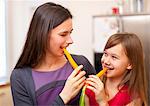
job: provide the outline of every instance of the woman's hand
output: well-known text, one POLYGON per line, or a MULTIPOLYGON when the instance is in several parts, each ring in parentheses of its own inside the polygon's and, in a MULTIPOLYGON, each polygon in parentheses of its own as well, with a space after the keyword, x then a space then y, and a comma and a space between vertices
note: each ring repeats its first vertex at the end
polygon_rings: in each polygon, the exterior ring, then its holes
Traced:
POLYGON ((102 105, 102 104, 106 104, 107 106, 107 100, 104 88, 104 84, 103 83, 100 79, 100 78, 95 75, 89 75, 89 78, 86 79, 86 83, 88 84, 87 88, 91 90, 95 93, 95 98, 98 103, 102 105))
POLYGON ((66 105, 73 97, 74 97, 78 94, 80 90, 84 85, 84 84, 86 77, 84 75, 87 73, 84 71, 80 71, 83 67, 83 65, 81 65, 75 69, 68 78, 63 89, 61 93, 59 94, 62 99, 66 105))

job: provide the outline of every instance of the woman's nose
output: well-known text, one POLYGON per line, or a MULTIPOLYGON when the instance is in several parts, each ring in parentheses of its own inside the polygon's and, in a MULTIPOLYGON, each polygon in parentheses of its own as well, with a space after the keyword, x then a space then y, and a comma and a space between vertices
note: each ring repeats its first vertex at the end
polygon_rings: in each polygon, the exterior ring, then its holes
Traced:
POLYGON ((67 37, 66 43, 68 44, 72 44, 73 42, 73 41, 70 35, 67 37))

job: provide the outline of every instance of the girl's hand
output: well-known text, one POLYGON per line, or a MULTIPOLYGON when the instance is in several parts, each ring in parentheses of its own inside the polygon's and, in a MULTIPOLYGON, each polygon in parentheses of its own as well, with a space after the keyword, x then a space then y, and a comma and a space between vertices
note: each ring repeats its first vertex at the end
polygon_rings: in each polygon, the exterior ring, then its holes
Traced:
POLYGON ((107 103, 106 94, 105 95, 104 85, 102 81, 101 82, 100 78, 95 75, 90 75, 88 79, 87 77, 86 83, 88 84, 87 88, 91 90, 95 93, 95 97, 96 101, 100 104, 105 103, 107 103))
POLYGON ((84 71, 80 71, 83 67, 83 65, 81 65, 75 69, 68 78, 63 89, 61 93, 59 94, 62 99, 64 102, 66 104, 79 93, 80 89, 84 86, 84 84, 86 77, 84 75, 87 73, 84 71))

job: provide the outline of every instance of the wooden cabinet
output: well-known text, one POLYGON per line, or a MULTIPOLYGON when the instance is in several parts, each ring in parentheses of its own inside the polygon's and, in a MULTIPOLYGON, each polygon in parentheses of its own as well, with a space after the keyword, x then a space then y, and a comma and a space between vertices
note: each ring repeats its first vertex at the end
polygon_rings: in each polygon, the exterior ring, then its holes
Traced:
POLYGON ((13 106, 12 96, 11 93, 10 84, 5 84, 7 85, 0 85, 0 106, 13 106))

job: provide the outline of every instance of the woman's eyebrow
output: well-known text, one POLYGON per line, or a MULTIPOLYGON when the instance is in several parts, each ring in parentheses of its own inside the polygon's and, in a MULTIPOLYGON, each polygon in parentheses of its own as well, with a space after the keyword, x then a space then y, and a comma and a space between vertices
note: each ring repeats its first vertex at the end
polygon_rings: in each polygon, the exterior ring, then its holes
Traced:
POLYGON ((70 33, 74 30, 72 28, 71 31, 63 31, 59 33, 70 33))

